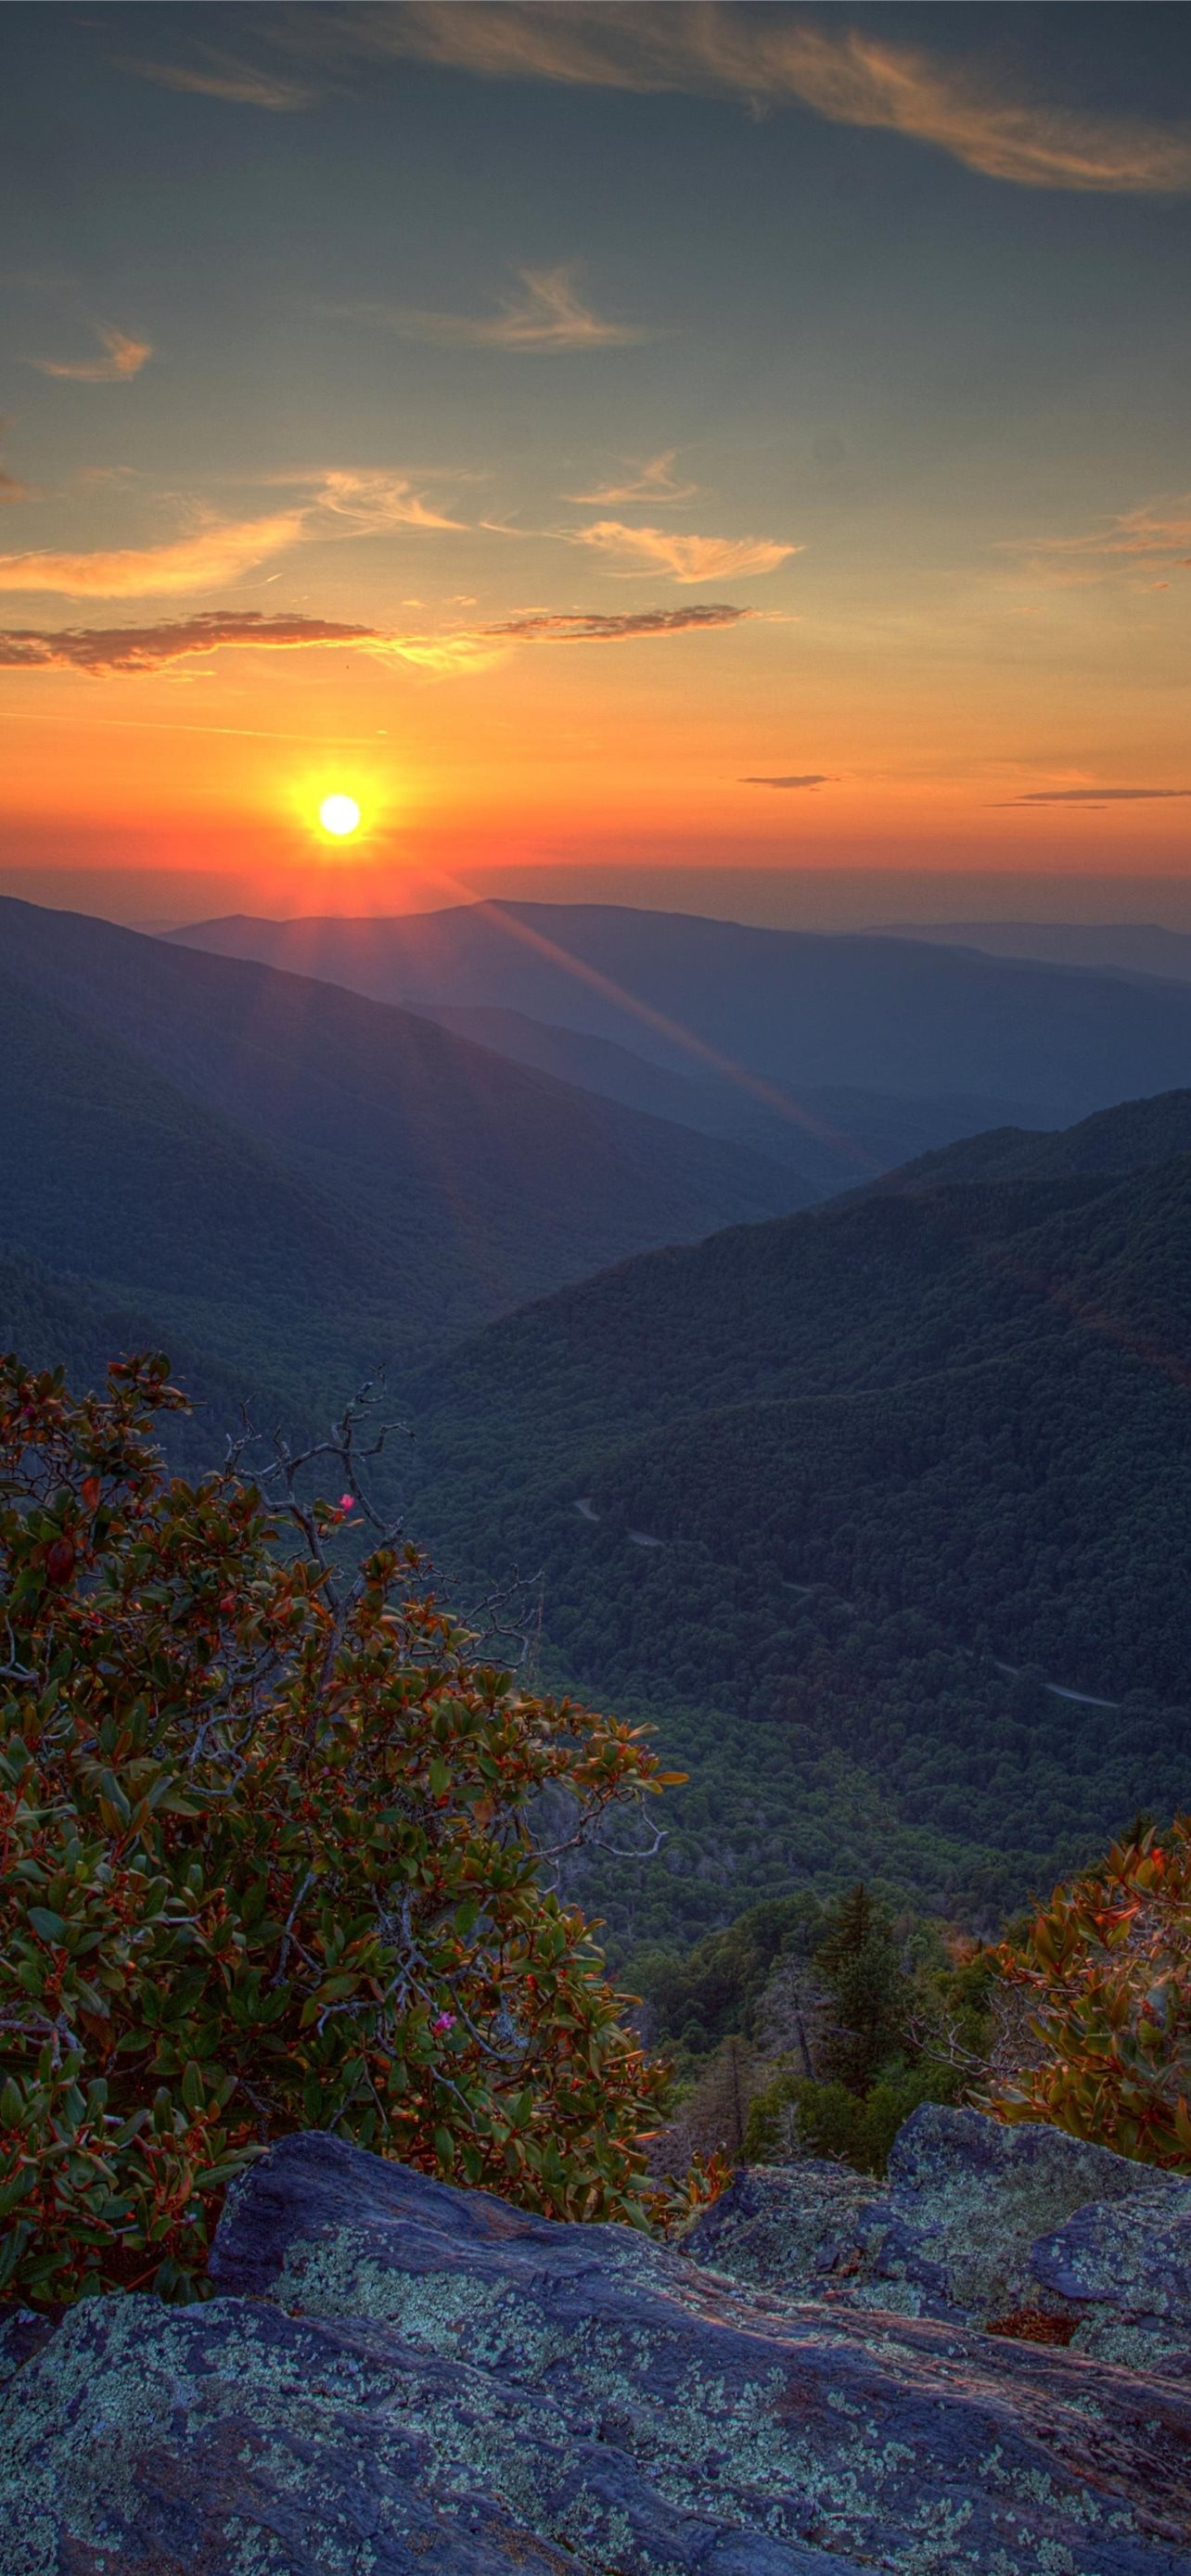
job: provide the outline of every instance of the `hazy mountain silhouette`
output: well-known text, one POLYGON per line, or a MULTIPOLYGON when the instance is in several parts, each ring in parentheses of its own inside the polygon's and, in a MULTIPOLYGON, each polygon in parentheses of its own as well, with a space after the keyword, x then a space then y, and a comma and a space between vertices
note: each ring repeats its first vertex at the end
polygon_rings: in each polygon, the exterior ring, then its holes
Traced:
POLYGON ((812 1086, 770 1099, 768 1084, 747 1085, 709 1073, 680 1073, 650 1061, 615 1041, 541 1022, 510 1009, 420 1004, 439 1024, 503 1054, 609 1097, 688 1125, 701 1132, 737 1140, 793 1168, 827 1192, 855 1185, 861 1173, 903 1164, 910 1157, 1018 1114, 1013 1103, 945 1097, 918 1099, 870 1093, 848 1086, 812 1086))
POLYGON ((740 1149, 561 1084, 452 1037, 428 1020, 262 967, 188 952, 90 918, 0 901, 0 1118, 9 1246, 156 1315, 159 1328, 258 1371, 282 1362, 308 1385, 327 1362, 433 1347, 549 1286, 661 1241, 685 1239, 813 1197, 791 1172, 740 1149))
POLYGON ((861 1091, 1020 1104, 1022 1113, 1053 1125, 1123 1098, 1191 1081, 1191 992, 1177 982, 1138 984, 1125 976, 1002 958, 900 937, 822 936, 611 906, 510 903, 375 920, 263 921, 237 917, 173 933, 173 943, 261 959, 395 1002, 502 1009, 613 1041, 677 1073, 725 1078, 733 1069, 777 1087, 850 1086, 861 1091))
POLYGON ((979 950, 989 954, 1179 981, 1191 981, 1191 933, 1149 923, 1068 923, 1001 921, 924 923, 881 926, 881 935, 979 950))

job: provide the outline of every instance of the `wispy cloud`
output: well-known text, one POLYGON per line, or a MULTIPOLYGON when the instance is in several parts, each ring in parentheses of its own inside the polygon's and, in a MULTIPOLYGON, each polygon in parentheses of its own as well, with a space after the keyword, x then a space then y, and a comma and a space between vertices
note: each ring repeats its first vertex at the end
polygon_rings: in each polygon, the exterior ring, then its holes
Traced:
POLYGON ((986 177, 1033 188, 1116 193, 1181 193, 1191 188, 1191 129, 1155 120, 1085 112, 1014 88, 976 60, 963 65, 862 29, 815 23, 798 10, 777 6, 754 10, 695 0, 682 7, 632 0, 566 0, 564 5, 482 0, 411 0, 398 4, 334 13, 296 13, 296 43, 339 67, 353 55, 413 57, 490 78, 534 79, 639 92, 671 91, 730 96, 755 111, 802 104, 831 122, 890 131, 935 148, 986 177))
POLYGON ((66 362, 32 359, 27 362, 46 375, 58 379, 91 383, 129 381, 138 375, 153 354, 151 344, 137 340, 116 329, 105 326, 96 326, 96 335, 106 354, 100 359, 66 362))
POLYGON ((130 57, 121 61, 118 68, 177 92, 195 94, 238 105, 247 105, 275 112, 291 113, 311 107, 318 93, 308 85, 203 47, 195 64, 162 62, 130 57))
POLYGON ((752 578, 773 571, 800 549, 797 545, 754 537, 735 539, 681 534, 650 526, 635 527, 606 519, 586 528, 567 532, 571 541, 602 555, 624 569, 621 577, 644 577, 664 570, 676 583, 694 585, 717 579, 752 578))
POLYGON ((468 315, 369 302, 336 308, 342 317, 381 327, 401 337, 447 345, 489 347, 531 354, 590 350, 638 343, 650 335, 640 326, 600 318, 580 299, 571 269, 562 266, 547 270, 519 271, 523 294, 504 299, 495 315, 468 315))
POLYGON ((1007 806, 1082 806, 1137 802, 1177 800, 1191 798, 1191 788, 1152 787, 1148 786, 1109 787, 1089 785, 1062 789, 1031 791, 1002 802, 1007 806))
POLYGON ((654 505, 682 503, 694 497, 698 488, 694 482, 682 483, 676 480, 673 470, 678 450, 672 449, 640 465, 631 479, 587 492, 568 493, 562 497, 573 502, 592 506, 609 507, 637 502, 646 502, 654 505))
POLYGON ((200 524, 192 533, 160 544, 88 552, 39 550, 0 556, 0 591, 106 598, 164 597, 211 590, 242 575, 294 546, 321 538, 381 534, 403 528, 457 532, 463 524, 436 511, 405 475, 342 469, 296 478, 310 495, 303 503, 265 516, 200 524))
POLYGON ((737 783, 756 784, 771 788, 784 790, 815 789, 826 783, 839 783, 828 774, 811 774, 766 775, 748 774, 737 783))
POLYGON ((614 642, 731 627, 749 618, 750 611, 723 604, 703 604, 683 610, 653 610, 622 614, 530 611, 487 625, 433 634, 408 634, 299 614, 271 616, 258 611, 215 611, 138 626, 44 630, 21 628, 0 630, 0 667, 33 670, 80 670, 96 676, 150 673, 179 660, 227 649, 284 650, 352 647, 440 672, 474 669, 510 645, 558 642, 614 642))
POLYGON ((0 555, 0 591, 103 598, 171 596, 219 586, 297 542, 306 528, 306 512, 291 511, 259 519, 208 526, 191 535, 162 545, 98 551, 89 553, 37 551, 0 555))
POLYGON ((429 503, 407 476, 376 470, 361 471, 338 469, 324 472, 319 478, 318 501, 333 518, 347 522, 352 533, 379 533, 391 528, 413 527, 431 530, 460 531, 465 523, 442 514, 429 503))
POLYGON ((1113 514, 1093 529, 1062 537, 1011 541, 1007 550, 1030 553, 1043 562, 1071 559, 1091 563, 1119 558, 1148 558, 1171 559, 1183 557, 1191 546, 1191 494, 1170 500, 1147 503, 1126 512, 1113 514))

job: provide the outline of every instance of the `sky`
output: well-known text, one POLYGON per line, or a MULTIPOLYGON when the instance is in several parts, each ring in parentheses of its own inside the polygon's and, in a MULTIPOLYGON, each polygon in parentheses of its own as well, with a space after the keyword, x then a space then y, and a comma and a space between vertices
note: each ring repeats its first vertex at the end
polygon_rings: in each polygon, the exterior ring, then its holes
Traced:
POLYGON ((971 886, 975 909, 1103 909, 1103 887, 1191 890, 1188 615, 1191 604, 1191 16, 1167 5, 791 7, 446 0, 446 5, 18 5, 7 5, 0 145, 0 886, 147 920, 225 911, 390 910, 487 891, 714 889, 701 910, 761 885, 873 886, 871 918, 895 914, 894 881, 971 886), (338 840, 317 819, 328 794, 359 805, 360 829, 338 840))

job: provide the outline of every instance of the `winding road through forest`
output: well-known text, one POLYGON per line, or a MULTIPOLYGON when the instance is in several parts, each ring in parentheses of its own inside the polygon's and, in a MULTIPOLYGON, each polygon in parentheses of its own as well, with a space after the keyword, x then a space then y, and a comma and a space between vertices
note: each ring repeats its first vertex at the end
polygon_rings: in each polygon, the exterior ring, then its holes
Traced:
MULTIPOLYGON (((1051 1695, 1072 1703, 1109 1711, 1117 1710, 1122 1704, 1107 1698, 1077 1690, 1044 1677, 1042 1687, 1051 1695)), ((669 1543, 657 1536, 634 1529, 626 1529, 625 1536, 629 1542, 642 1548, 661 1548, 669 1543)), ((599 1517, 591 1497, 582 1497, 575 1500, 575 1511, 589 1522, 599 1522, 599 1517)), ((1024 1669, 994 1657, 994 1668, 1008 1677, 1016 1677, 1024 1669)), ((818 1587, 790 1582, 782 1587, 807 1596, 818 1587)), ((841 1595, 835 1595, 844 1609, 851 1610, 856 1606, 841 1595)), ((824 1586, 827 1591, 834 1587, 824 1586)))

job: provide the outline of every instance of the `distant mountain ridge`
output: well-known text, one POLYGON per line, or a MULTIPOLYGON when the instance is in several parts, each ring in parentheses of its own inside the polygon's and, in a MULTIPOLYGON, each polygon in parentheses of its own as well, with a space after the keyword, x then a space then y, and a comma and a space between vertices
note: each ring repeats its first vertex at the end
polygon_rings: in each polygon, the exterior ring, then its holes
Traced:
POLYGON ((806 1087, 782 1100, 768 1085, 737 1082, 704 1070, 676 1072, 608 1039, 530 1019, 526 1014, 503 1009, 421 1003, 418 1008, 454 1033, 604 1095, 690 1125, 698 1131, 741 1142, 790 1167, 825 1193, 855 1184, 862 1174, 902 1164, 911 1156, 1019 1114, 1012 1103, 941 1096, 919 1099, 872 1093, 849 1086, 806 1087))
POLYGON ((686 1077, 749 1080, 797 1094, 833 1086, 920 1099, 945 1095, 979 1103, 1016 1102, 1020 1114, 1054 1126, 1127 1098, 1191 1082, 1191 990, 1177 982, 1139 984, 1126 975, 998 957, 906 937, 776 931, 687 915, 585 904, 482 903, 440 912, 374 920, 303 919, 282 923, 234 918, 171 933, 171 944, 261 959, 411 1007, 495 1008, 610 1041, 686 1077))
POLYGON ((978 949, 988 954, 1173 981, 1191 981, 1191 934, 1154 923, 1105 923, 1006 921, 961 921, 879 925, 881 935, 943 945, 978 949))

